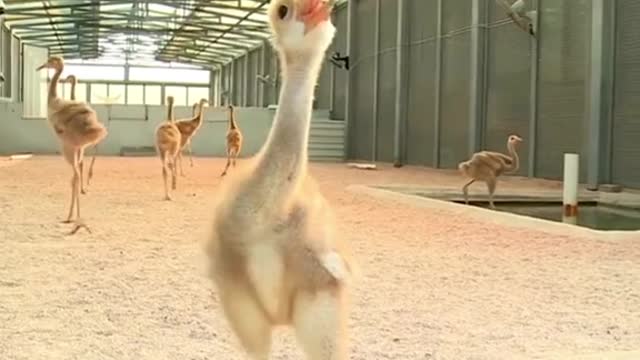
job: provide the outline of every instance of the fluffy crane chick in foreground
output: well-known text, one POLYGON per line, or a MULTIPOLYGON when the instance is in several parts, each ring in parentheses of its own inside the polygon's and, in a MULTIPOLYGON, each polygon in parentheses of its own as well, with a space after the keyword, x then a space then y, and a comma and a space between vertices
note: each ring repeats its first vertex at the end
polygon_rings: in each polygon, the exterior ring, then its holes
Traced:
POLYGON ((87 103, 67 100, 58 96, 57 89, 60 77, 64 70, 64 60, 57 56, 51 56, 47 61, 35 70, 39 71, 46 68, 55 70, 49 85, 47 100, 47 117, 50 125, 60 142, 64 158, 73 167, 73 174, 71 184, 71 199, 66 223, 75 223, 74 229, 69 233, 74 234, 81 228, 90 229, 80 219, 80 165, 83 161, 85 148, 98 143, 104 139, 108 133, 103 124, 99 121, 96 113, 87 103), (75 208, 76 219, 73 218, 75 208))
MULTIPOLYGON (((70 83, 70 100, 76 101, 75 91, 78 81, 77 77, 74 75, 69 75, 63 80, 58 81, 61 83, 70 83)), ((97 142, 94 146, 94 153, 89 168, 87 182, 87 188, 89 185, 89 183, 93 175, 93 169, 95 162, 97 154, 97 149, 98 145, 97 142)), ((84 161, 82 157, 79 162, 80 181, 81 194, 86 194, 86 189, 84 186, 83 173, 84 175, 84 161)))
POLYGON ((299 343, 310 360, 347 360, 347 291, 353 267, 347 248, 336 233, 331 209, 307 171, 308 160, 307 147, 314 89, 326 50, 331 42, 336 29, 330 22, 331 4, 318 0, 281 0, 271 2, 268 13, 275 47, 281 63, 283 82, 278 109, 268 139, 259 153, 225 178, 217 196, 212 235, 207 248, 211 261, 211 271, 226 318, 243 347, 252 359, 268 359, 271 346, 272 328, 279 325, 292 325, 299 343))

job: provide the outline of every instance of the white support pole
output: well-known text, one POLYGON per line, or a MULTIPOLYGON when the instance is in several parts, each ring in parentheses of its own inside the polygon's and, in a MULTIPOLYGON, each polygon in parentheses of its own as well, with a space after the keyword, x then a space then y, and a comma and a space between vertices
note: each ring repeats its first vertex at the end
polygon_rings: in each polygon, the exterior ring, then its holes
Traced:
POLYGON ((579 169, 579 155, 574 153, 564 153, 564 167, 563 190, 563 209, 564 207, 563 215, 566 217, 573 217, 577 216, 578 210, 578 191, 579 169))

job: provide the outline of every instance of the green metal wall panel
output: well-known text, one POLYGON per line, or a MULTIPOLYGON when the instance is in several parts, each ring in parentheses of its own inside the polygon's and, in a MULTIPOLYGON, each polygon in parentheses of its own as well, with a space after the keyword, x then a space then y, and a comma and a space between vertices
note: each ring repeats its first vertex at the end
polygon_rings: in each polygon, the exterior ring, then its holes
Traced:
POLYGON ((352 60, 351 75, 353 82, 353 95, 351 103, 353 116, 351 120, 350 143, 349 155, 353 158, 363 160, 371 160, 373 156, 373 128, 374 124, 373 113, 374 83, 373 74, 374 70, 375 28, 376 0, 360 0, 355 3, 355 22, 354 47, 350 56, 352 60))
POLYGON ((539 177, 559 179, 563 176, 563 153, 572 152, 580 154, 580 177, 583 182, 586 177, 587 161, 588 131, 586 111, 587 86, 589 70, 591 23, 591 5, 589 0, 558 1, 554 0, 540 0, 539 65, 537 136, 535 175, 539 177))
POLYGON ((408 6, 409 36, 408 65, 409 69, 408 84, 409 89, 407 103, 407 136, 406 140, 407 160, 409 164, 427 165, 432 166, 434 157, 434 146, 435 136, 434 132, 436 88, 436 54, 437 16, 438 7, 436 1, 410 0, 408 6))
POLYGON ((380 0, 380 21, 379 52, 378 56, 379 66, 378 70, 377 113, 376 150, 376 159, 379 161, 392 162, 394 153, 395 109, 396 77, 397 37, 398 1, 390 1, 380 0))
MULTIPOLYGON (((491 21, 488 33, 486 115, 483 143, 485 149, 506 153, 506 143, 509 135, 516 134, 522 137, 525 141, 518 150, 520 156, 521 164, 518 174, 527 175, 529 156, 527 142, 532 140, 529 133, 530 116, 531 62, 533 38, 513 23, 504 23, 505 18, 508 18, 504 10, 492 0, 489 4, 489 17, 491 21)), ((533 10, 530 6, 527 10, 533 10)))
MULTIPOLYGON (((333 65, 325 58, 322 67, 318 80, 315 92, 314 101, 314 108, 319 109, 329 109, 330 86, 330 72, 333 65)), ((330 53, 327 53, 327 56, 330 56, 330 53)))
POLYGON ((636 0, 618 0, 616 4, 617 19, 616 34, 615 91, 612 137, 612 155, 611 159, 612 181, 629 187, 640 188, 640 36, 640 2, 636 0))
POLYGON ((441 168, 456 168, 458 163, 468 158, 470 154, 468 144, 470 91, 471 41, 470 33, 471 15, 471 2, 467 0, 443 0, 443 25, 441 95, 440 143, 439 158, 441 168))
MULTIPOLYGON (((348 71, 345 69, 334 68, 333 99, 333 108, 331 114, 331 118, 337 120, 344 120, 346 112, 346 103, 345 103, 347 88, 347 83, 348 71)), ((345 6, 338 9, 334 14, 334 23, 337 29, 337 33, 332 46, 332 50, 339 52, 341 56, 347 55, 347 36, 348 32, 347 21, 347 7, 345 6)))
POLYGON ((247 94, 246 106, 257 106, 257 85, 256 87, 258 69, 260 61, 260 53, 259 49, 251 51, 247 56, 248 66, 248 71, 246 85, 247 83, 247 89, 246 96, 247 94))
POLYGON ((277 95, 275 84, 278 75, 276 65, 278 60, 275 56, 275 52, 271 44, 265 44, 265 65, 264 67, 265 71, 261 75, 269 77, 269 81, 267 84, 263 84, 264 90, 264 106, 277 103, 277 95))
POLYGON ((242 106, 243 100, 242 96, 243 94, 243 87, 244 83, 243 79, 244 63, 243 64, 244 57, 235 60, 233 67, 233 87, 232 85, 233 92, 233 104, 236 106, 242 106))

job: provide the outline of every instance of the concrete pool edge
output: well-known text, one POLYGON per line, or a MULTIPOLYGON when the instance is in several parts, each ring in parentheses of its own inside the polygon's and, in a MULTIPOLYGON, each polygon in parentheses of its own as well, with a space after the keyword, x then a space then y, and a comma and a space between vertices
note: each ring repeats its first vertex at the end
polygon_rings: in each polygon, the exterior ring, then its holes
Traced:
POLYGON ((526 228, 562 236, 582 236, 597 240, 640 240, 640 231, 609 231, 597 230, 570 224, 541 219, 510 213, 490 210, 479 207, 460 204, 451 201, 428 198, 413 194, 402 193, 398 191, 379 188, 371 185, 349 185, 346 190, 354 192, 395 201, 399 201, 406 204, 423 208, 446 210, 460 213, 481 220, 504 226, 526 228))

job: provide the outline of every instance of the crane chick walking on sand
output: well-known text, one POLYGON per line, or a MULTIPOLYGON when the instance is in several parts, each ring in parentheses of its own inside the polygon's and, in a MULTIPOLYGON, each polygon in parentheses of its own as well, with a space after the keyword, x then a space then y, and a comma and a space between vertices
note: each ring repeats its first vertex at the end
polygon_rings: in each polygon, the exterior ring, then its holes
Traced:
POLYGON ((274 37, 272 41, 281 61, 283 82, 279 104, 268 139, 258 154, 232 174, 219 188, 211 238, 207 248, 211 261, 211 275, 217 287, 224 314, 251 359, 264 360, 269 358, 273 326, 292 325, 295 329, 298 341, 310 360, 347 360, 347 295, 353 267, 346 246, 335 229, 334 218, 329 205, 308 173, 308 155, 307 151, 313 96, 325 52, 336 31, 330 20, 331 5, 321 0, 272 0, 269 6, 268 17, 274 37))
POLYGON ((227 162, 224 170, 221 176, 225 176, 231 163, 233 163, 234 168, 236 165, 236 159, 240 152, 242 147, 243 137, 241 132, 236 122, 235 117, 235 111, 234 106, 230 105, 228 106, 229 112, 229 127, 226 136, 226 142, 227 162))
MULTIPOLYGON (((77 77, 74 75, 68 75, 65 79, 60 81, 62 83, 70 83, 70 100, 76 101, 76 93, 75 91, 77 83, 77 77)), ((94 166, 97 153, 98 144, 95 144, 93 157, 89 167, 87 181, 87 188, 93 175, 93 166, 94 166)), ((83 173, 84 158, 82 157, 79 163, 80 173, 80 180, 81 194, 86 194, 86 189, 84 185, 84 171, 83 173)))
POLYGON ((498 177, 504 173, 511 173, 516 172, 519 168, 519 157, 515 149, 516 145, 523 141, 518 135, 511 135, 508 139, 507 145, 509 156, 498 152, 486 151, 481 151, 474 154, 469 161, 462 162, 458 165, 458 169, 466 176, 472 179, 462 187, 466 204, 468 204, 468 187, 476 181, 484 181, 488 186, 490 208, 494 209, 493 195, 495 191, 498 177))
POLYGON ((180 172, 183 177, 184 173, 182 163, 182 151, 186 148, 188 149, 190 160, 190 166, 193 167, 192 151, 191 146, 191 141, 197 131, 201 126, 203 122, 204 107, 209 103, 207 100, 203 98, 193 106, 192 111, 193 117, 189 119, 178 120, 176 123, 181 135, 181 140, 180 151, 178 157, 178 161, 180 165, 180 172))
POLYGON ((80 220, 80 164, 83 160, 84 150, 87 146, 98 143, 107 136, 107 130, 98 120, 96 112, 86 103, 61 99, 57 93, 57 86, 61 75, 64 69, 64 62, 62 58, 57 56, 51 56, 47 62, 36 69, 37 72, 45 68, 54 69, 54 74, 49 85, 48 96, 47 118, 62 145, 62 152, 65 158, 73 167, 71 202, 68 215, 65 223, 75 222, 75 226, 71 232, 73 234, 83 227, 89 231, 88 227, 80 220), (74 209, 76 210, 76 220, 72 220, 74 209))
POLYGON ((162 171, 164 184, 165 200, 172 200, 169 194, 168 181, 168 170, 171 169, 172 179, 172 188, 174 191, 177 187, 176 166, 177 159, 180 151, 181 139, 181 134, 175 122, 174 113, 174 98, 171 96, 167 96, 167 120, 159 125, 156 130, 156 150, 160 157, 162 164, 162 171))

